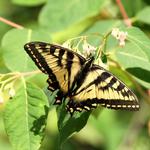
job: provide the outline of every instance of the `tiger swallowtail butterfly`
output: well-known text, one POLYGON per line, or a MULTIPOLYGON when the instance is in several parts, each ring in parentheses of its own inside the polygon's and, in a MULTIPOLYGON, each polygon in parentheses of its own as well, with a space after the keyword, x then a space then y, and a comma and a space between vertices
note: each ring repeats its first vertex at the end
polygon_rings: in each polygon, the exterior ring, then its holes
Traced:
POLYGON ((53 91, 58 90, 58 92, 55 100, 55 104, 61 104, 63 98, 69 98, 68 102, 66 106, 67 110, 72 114, 76 111, 80 112, 83 110, 91 110, 91 108, 96 108, 99 103, 101 106, 113 109, 117 109, 135 111, 139 110, 139 105, 138 100, 134 93, 121 81, 111 73, 102 67, 93 63, 95 57, 90 57, 87 59, 77 53, 73 51, 58 45, 51 44, 42 42, 31 42, 26 44, 25 44, 24 48, 29 55, 38 67, 42 72, 48 75, 48 89, 53 92, 53 91))

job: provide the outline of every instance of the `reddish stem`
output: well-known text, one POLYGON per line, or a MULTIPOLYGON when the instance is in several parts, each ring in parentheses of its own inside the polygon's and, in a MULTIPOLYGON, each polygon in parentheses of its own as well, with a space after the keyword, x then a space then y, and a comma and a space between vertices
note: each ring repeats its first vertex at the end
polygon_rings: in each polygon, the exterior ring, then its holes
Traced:
POLYGON ((8 20, 2 17, 0 17, 0 21, 5 23, 6 24, 7 24, 15 28, 19 29, 23 29, 24 27, 15 23, 8 20))
POLYGON ((127 14, 121 1, 122 0, 116 0, 116 2, 119 8, 124 20, 125 24, 129 27, 133 26, 132 25, 132 23, 127 14))

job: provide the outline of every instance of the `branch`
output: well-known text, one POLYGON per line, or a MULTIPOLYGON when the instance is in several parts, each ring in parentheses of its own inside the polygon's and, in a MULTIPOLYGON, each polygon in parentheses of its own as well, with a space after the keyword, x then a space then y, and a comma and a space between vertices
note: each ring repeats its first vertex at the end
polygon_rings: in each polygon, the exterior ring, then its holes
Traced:
POLYGON ((6 19, 2 17, 0 17, 0 21, 8 25, 18 29, 23 29, 24 27, 13 22, 6 19))
POLYGON ((132 25, 132 23, 127 14, 121 1, 122 0, 116 0, 116 2, 119 8, 125 23, 128 27, 131 27, 132 25))

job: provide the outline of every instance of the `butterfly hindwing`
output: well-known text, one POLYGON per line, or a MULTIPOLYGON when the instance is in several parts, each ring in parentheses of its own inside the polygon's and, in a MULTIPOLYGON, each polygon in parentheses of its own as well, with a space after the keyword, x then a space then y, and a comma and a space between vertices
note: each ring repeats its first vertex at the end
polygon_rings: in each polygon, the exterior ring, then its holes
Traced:
POLYGON ((80 110, 83 109, 89 110, 94 107, 95 107, 99 104, 100 104, 105 107, 113 109, 118 109, 135 111, 139 109, 139 106, 137 98, 133 92, 122 82, 117 78, 109 72, 103 68, 97 65, 92 65, 92 67, 90 67, 88 73, 85 77, 84 81, 81 85, 76 91, 72 97, 76 102, 76 105, 74 101, 74 104, 71 103, 70 107, 71 107, 75 110, 80 108, 80 110))

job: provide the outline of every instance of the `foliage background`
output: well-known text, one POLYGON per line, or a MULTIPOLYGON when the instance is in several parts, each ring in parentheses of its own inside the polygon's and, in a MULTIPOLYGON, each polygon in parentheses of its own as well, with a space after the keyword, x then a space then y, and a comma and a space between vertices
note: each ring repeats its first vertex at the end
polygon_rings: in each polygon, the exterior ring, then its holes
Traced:
MULTIPOLYGON (((16 23, 22 26, 13 26, 9 23, 4 23, 0 17, 0 38, 1 42, 0 53, 0 74, 5 76, 2 81, 8 79, 12 79, 10 83, 13 83, 14 74, 8 75, 7 73, 21 72, 21 75, 16 76, 17 80, 13 86, 8 88, 15 90, 15 95, 12 100, 8 100, 8 90, 3 93, 4 103, 0 105, 0 149, 8 150, 15 149, 35 149, 46 150, 50 149, 54 150, 58 148, 58 140, 59 134, 57 126, 57 115, 54 107, 48 105, 47 98, 44 92, 47 85, 45 85, 46 76, 42 74, 34 74, 33 70, 37 70, 34 64, 25 53, 22 46, 27 42, 37 40, 57 43, 61 43, 70 38, 96 32, 104 35, 114 27, 118 27, 128 32, 128 42, 124 48, 116 47, 116 41, 111 37, 108 38, 107 51, 111 53, 111 57, 117 64, 109 60, 109 66, 110 70, 125 82, 129 86, 132 88, 138 97, 141 105, 140 112, 132 112, 116 111, 104 109, 96 109, 90 116, 86 125, 82 130, 73 136, 64 144, 62 149, 68 150, 72 149, 105 150, 127 149, 146 150, 150 150, 150 100, 149 96, 150 82, 150 42, 149 38, 150 32, 150 8, 148 0, 135 0, 134 2, 129 0, 122 0, 122 3, 132 24, 133 28, 127 28, 128 24, 125 24, 123 15, 120 11, 119 6, 120 1, 106 0, 30 0, 0 0, 0 16, 16 23), (46 115, 48 112, 48 106, 49 110, 46 131, 40 129, 33 134, 29 131, 24 130, 31 125, 38 119, 41 125, 44 129, 46 115), (43 131, 45 134, 42 144, 39 143, 43 137, 43 131), (43 118, 38 118, 39 115, 44 116, 43 118), (25 100, 31 100, 27 104, 25 100)), ((62 129, 61 136, 65 139, 67 135, 66 131, 73 133, 71 129, 75 126, 69 124, 66 129, 62 129)), ((97 45, 99 40, 94 39, 90 43, 97 45)), ((81 120, 76 126, 84 126, 83 120, 81 120)), ((81 127, 75 127, 73 130, 78 131, 81 127)), ((60 130, 62 124, 61 120, 58 126, 60 130)))

